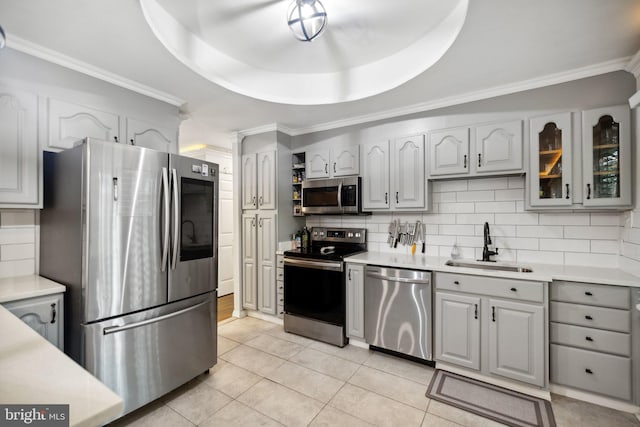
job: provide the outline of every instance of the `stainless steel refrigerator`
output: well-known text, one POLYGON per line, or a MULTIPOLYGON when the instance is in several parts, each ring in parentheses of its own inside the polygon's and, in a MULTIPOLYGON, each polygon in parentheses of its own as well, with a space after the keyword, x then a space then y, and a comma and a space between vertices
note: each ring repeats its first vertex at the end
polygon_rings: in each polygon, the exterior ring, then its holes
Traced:
POLYGON ((157 398, 207 370, 216 363, 217 345, 216 299, 218 258, 218 165, 185 157, 118 143, 87 139, 82 144, 59 153, 45 153, 44 170, 44 207, 40 216, 40 274, 67 286, 65 301, 65 352, 124 399, 123 415, 157 398))

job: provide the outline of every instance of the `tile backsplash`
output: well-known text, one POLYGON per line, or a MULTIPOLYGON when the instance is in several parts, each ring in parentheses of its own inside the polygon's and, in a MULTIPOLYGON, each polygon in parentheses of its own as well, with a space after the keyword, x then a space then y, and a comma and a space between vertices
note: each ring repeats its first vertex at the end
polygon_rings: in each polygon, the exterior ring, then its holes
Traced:
POLYGON ((0 212, 0 278, 13 276, 17 276, 35 274, 37 270, 38 238, 38 217, 39 211, 35 210, 7 209, 2 209, 0 212))
POLYGON ((625 213, 612 212, 592 213, 582 212, 552 213, 524 211, 525 177, 502 177, 480 179, 435 181, 432 187, 432 209, 428 212, 398 213, 374 213, 370 216, 312 216, 307 219, 307 226, 328 226, 363 227, 368 230, 369 250, 387 252, 410 252, 410 247, 399 246, 393 250, 387 243, 389 223, 393 219, 411 223, 419 220, 426 224, 426 255, 449 257, 453 246, 457 245, 462 258, 477 259, 482 255, 484 221, 488 222, 493 243, 499 248, 499 255, 495 259, 504 261, 613 267, 622 266, 620 260, 622 251, 631 252, 626 246, 633 245, 635 260, 640 266, 640 227, 629 231, 625 226, 625 213), (622 241, 623 233, 637 239, 632 243, 622 241))

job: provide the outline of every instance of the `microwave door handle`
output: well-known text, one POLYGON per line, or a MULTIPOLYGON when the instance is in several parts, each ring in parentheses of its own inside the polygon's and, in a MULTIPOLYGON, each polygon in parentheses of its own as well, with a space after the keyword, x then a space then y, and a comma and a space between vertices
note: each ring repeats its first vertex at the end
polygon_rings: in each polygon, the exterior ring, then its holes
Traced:
POLYGON ((172 169, 173 185, 173 193, 174 215, 174 228, 173 257, 171 265, 172 270, 176 268, 177 261, 179 248, 178 248, 180 232, 178 194, 178 182, 177 173, 175 168, 172 169))
POLYGON ((170 233, 170 199, 169 180, 167 168, 162 167, 162 186, 163 208, 163 228, 164 232, 163 239, 161 269, 161 273, 165 271, 168 258, 170 233))
POLYGON ((343 185, 342 181, 341 181, 338 186, 338 193, 337 197, 338 207, 341 208, 342 208, 342 189, 343 185))

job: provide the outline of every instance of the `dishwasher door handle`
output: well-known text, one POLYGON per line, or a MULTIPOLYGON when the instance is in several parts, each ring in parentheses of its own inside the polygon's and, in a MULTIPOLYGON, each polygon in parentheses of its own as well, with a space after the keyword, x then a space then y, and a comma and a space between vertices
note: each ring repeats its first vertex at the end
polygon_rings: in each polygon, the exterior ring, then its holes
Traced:
POLYGON ((390 276, 386 276, 369 272, 365 276, 383 280, 403 283, 424 284, 429 284, 431 283, 430 279, 421 279, 405 278, 390 276))

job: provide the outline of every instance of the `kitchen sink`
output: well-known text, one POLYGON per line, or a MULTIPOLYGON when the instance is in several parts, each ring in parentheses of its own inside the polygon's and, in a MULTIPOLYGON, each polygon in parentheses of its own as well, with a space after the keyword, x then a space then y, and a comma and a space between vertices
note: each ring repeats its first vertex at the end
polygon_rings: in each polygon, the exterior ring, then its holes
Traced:
POLYGON ((512 272, 518 272, 525 273, 534 272, 531 268, 522 266, 512 265, 497 264, 488 262, 482 262, 480 261, 476 262, 447 260, 445 265, 449 266, 458 267, 471 268, 492 270, 512 272))

